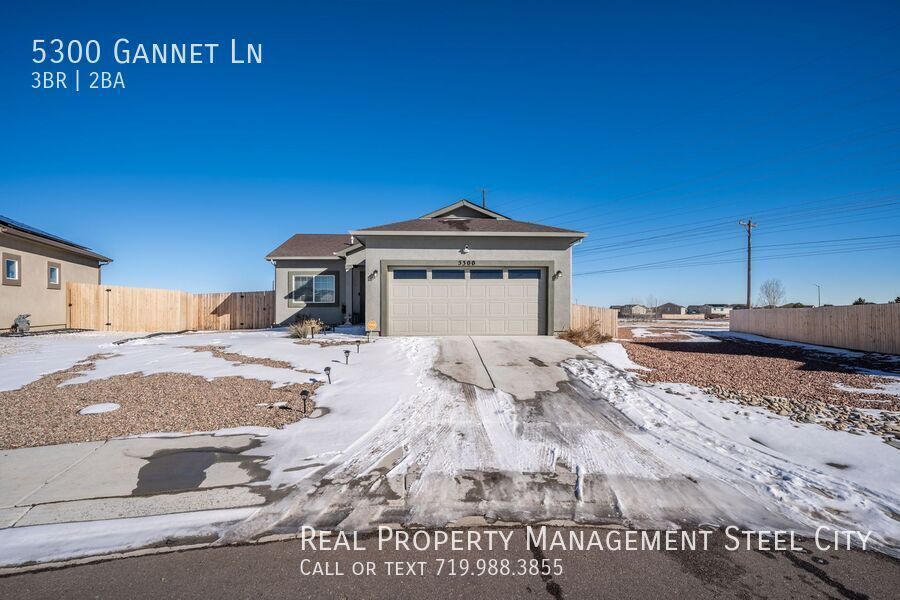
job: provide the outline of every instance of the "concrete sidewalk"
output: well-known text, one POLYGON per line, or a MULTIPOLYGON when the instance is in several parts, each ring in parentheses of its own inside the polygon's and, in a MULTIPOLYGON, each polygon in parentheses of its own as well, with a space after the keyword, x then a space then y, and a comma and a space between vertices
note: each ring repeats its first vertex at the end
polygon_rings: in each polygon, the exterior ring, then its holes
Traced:
POLYGON ((206 434, 172 437, 153 437, 66 444, 0 451, 0 528, 157 515, 199 510, 243 507, 264 504, 270 491, 268 486, 251 485, 265 480, 268 473, 261 465, 266 457, 252 454, 260 441, 252 435, 215 436, 206 434))

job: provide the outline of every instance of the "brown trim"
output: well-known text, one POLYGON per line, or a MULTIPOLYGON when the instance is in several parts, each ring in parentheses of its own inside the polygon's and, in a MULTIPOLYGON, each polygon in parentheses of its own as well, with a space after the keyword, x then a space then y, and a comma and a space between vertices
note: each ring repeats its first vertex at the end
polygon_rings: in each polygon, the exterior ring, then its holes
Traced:
POLYGON ((47 289, 57 290, 61 289, 62 273, 61 266, 62 266, 59 262, 47 261, 47 289), (50 276, 50 271, 51 267, 56 267, 57 271, 57 282, 55 283, 52 282, 50 276))
POLYGON ((2 285, 11 286, 21 286, 22 274, 22 259, 20 255, 4 252, 2 254, 2 281, 2 285), (17 263, 17 279, 9 279, 6 275, 6 260, 15 260, 17 263))
POLYGON ((341 306, 341 290, 342 292, 341 272, 336 270, 296 269, 287 272, 287 299, 289 308, 333 308, 341 306), (329 275, 334 276, 335 282, 335 302, 331 303, 319 303, 298 301, 293 298, 294 289, 293 286, 293 280, 294 276, 300 276, 313 277, 317 275, 329 275))

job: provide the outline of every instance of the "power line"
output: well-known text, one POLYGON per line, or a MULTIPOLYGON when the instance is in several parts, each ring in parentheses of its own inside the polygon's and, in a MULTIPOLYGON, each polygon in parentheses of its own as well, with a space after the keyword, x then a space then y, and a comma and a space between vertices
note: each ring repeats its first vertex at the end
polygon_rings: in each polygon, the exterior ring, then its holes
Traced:
MULTIPOLYGON (((633 269, 625 268, 577 273, 573 276, 579 276, 603 274, 611 274, 640 271, 665 269, 670 270, 689 267, 739 263, 744 261, 744 258, 715 260, 682 263, 680 264, 651 266, 633 269)), ((756 257, 757 262, 785 258, 809 256, 819 256, 864 251, 873 251, 885 249, 900 248, 900 243, 886 243, 869 247, 840 250, 829 250, 756 257)), ((744 249, 736 249, 742 251, 744 249)))

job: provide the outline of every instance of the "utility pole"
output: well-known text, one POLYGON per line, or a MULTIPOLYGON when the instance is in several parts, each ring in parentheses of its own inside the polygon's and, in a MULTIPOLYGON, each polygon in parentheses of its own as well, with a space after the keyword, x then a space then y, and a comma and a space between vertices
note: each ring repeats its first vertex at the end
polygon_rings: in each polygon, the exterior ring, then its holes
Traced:
POLYGON ((747 282, 746 299, 747 309, 750 309, 752 305, 751 302, 752 289, 751 285, 751 269, 752 247, 752 230, 758 225, 752 222, 752 217, 746 221, 742 220, 738 223, 747 230, 747 282))
POLYGON ((818 307, 820 307, 822 306, 821 301, 821 288, 820 284, 813 284, 817 287, 818 295, 818 307))

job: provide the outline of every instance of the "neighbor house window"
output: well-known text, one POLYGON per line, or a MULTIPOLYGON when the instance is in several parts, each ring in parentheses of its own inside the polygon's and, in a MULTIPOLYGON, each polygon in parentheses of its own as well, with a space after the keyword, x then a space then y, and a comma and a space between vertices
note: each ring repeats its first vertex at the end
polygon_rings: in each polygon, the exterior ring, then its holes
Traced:
POLYGON ((336 276, 332 274, 323 274, 319 275, 293 275, 293 301, 309 304, 333 304, 337 302, 336 295, 336 276))
POLYGON ((61 289, 61 264, 53 262, 48 262, 47 269, 47 281, 48 289, 61 289))
POLYGON ((17 286, 21 285, 21 257, 18 255, 7 253, 2 253, 2 261, 3 265, 2 280, 3 285, 8 285, 17 286))

